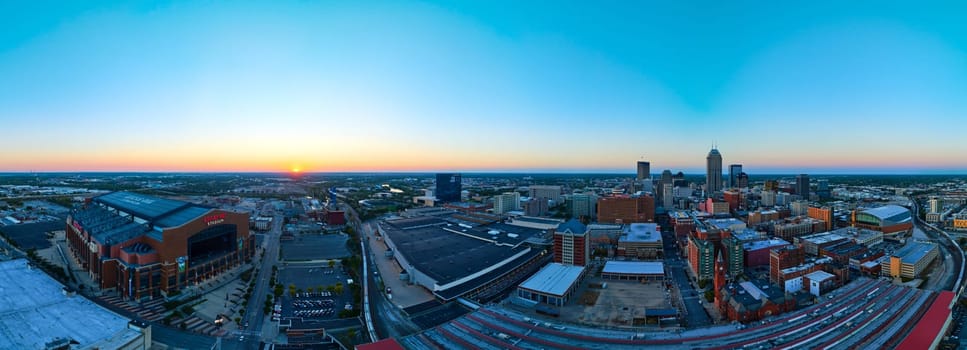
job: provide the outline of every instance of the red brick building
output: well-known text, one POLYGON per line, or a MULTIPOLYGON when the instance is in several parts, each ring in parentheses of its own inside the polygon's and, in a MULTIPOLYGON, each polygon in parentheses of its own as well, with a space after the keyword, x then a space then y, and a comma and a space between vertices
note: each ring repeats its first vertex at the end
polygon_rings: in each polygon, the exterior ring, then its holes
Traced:
POLYGON ((742 195, 740 191, 734 190, 728 190, 723 192, 723 197, 725 202, 728 203, 730 212, 738 210, 742 205, 742 195))
POLYGON ((252 238, 249 234, 249 214, 204 207, 190 203, 127 192, 115 192, 95 197, 84 206, 71 212, 67 219, 66 235, 70 252, 101 289, 118 291, 126 299, 152 298, 169 294, 227 271, 250 259, 254 252, 252 238))
POLYGON ((590 255, 590 247, 587 227, 576 219, 572 219, 567 222, 561 224, 555 229, 553 246, 554 252, 554 262, 571 265, 586 266, 590 255))
POLYGON ((633 196, 612 196, 599 198, 597 202, 597 218, 598 222, 607 223, 622 223, 624 224, 635 223, 654 222, 655 208, 654 198, 648 195, 635 195, 633 196))
POLYGON ((770 252, 770 281, 779 285, 781 270, 799 265, 804 262, 804 253, 801 247, 794 245, 788 245, 783 247, 773 248, 770 252))

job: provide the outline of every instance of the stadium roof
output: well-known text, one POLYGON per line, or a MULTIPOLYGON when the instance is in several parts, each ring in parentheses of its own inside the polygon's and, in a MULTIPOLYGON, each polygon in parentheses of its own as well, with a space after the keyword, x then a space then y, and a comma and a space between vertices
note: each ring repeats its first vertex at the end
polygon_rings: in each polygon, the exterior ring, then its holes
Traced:
POLYGON ((862 212, 873 216, 884 222, 884 225, 889 225, 906 222, 912 220, 910 211, 906 208, 898 205, 886 205, 880 207, 862 210, 862 212))
POLYGON ((577 281, 584 272, 584 266, 565 265, 557 263, 550 263, 519 285, 519 287, 540 293, 557 296, 563 296, 577 281))
POLYGON ((189 205, 189 203, 185 202, 154 197, 130 192, 121 191, 105 194, 100 196, 94 197, 94 201, 98 202, 128 213, 146 220, 152 221, 162 216, 180 209, 189 205))
POLYGON ((622 236, 619 238, 619 242, 631 242, 648 243, 661 242, 662 238, 657 224, 651 223, 632 223, 624 228, 622 236))
POLYGON ((601 273, 621 274, 628 275, 634 274, 639 275, 646 275, 664 274, 664 264, 660 262, 628 261, 607 261, 601 273))
POLYGON ((129 214, 164 228, 180 226, 207 213, 211 209, 187 202, 150 196, 131 192, 119 191, 94 197, 93 201, 129 214))
POLYGON ((184 208, 163 217, 155 222, 155 225, 162 227, 175 227, 180 226, 203 215, 213 209, 208 208, 193 206, 188 207, 184 208))
POLYGON ((80 343, 70 348, 117 348, 136 339, 142 335, 138 330, 128 328, 129 320, 99 306, 80 296, 67 297, 62 291, 63 286, 39 270, 28 267, 25 259, 0 262, 0 281, 17 281, 13 283, 3 283, 0 291, 0 349, 43 349, 46 343, 58 338, 68 338, 80 343))

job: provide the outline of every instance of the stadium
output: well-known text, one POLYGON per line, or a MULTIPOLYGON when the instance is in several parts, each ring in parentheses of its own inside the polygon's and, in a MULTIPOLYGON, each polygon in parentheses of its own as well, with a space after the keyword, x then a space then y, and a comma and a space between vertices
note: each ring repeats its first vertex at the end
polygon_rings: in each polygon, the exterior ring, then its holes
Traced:
POLYGON ((250 259, 254 251, 249 229, 249 215, 205 207, 186 202, 160 198, 129 192, 114 192, 93 198, 82 207, 71 212, 67 219, 66 234, 68 245, 73 256, 102 290, 117 290, 123 298, 136 300, 170 295, 185 287, 216 276, 250 259))
POLYGON ((910 210, 904 207, 896 205, 886 205, 880 207, 854 211, 851 220, 854 227, 858 227, 883 232, 883 239, 896 240, 902 239, 906 235, 912 233, 913 227, 913 220, 910 210))

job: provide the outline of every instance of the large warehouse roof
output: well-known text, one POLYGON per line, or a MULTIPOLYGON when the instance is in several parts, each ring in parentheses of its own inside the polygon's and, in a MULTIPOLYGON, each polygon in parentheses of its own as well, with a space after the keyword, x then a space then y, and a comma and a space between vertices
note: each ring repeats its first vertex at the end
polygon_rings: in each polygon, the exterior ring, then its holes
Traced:
POLYGON ((434 280, 438 289, 433 291, 440 297, 446 299, 476 288, 493 280, 524 263, 521 259, 532 259, 538 252, 518 243, 529 237, 527 233, 540 233, 541 231, 506 225, 469 227, 453 224, 443 219, 435 217, 418 217, 405 219, 387 220, 380 223, 381 231, 393 245, 400 256, 421 273, 434 280), (491 236, 490 231, 499 231, 491 236))
POLYGON ((892 255, 902 258, 901 261, 908 264, 915 264, 919 261, 931 251, 937 248, 936 244, 928 242, 912 242, 902 248, 892 255))
POLYGON ((62 293, 63 286, 39 270, 28 267, 25 259, 0 262, 0 281, 9 281, 0 287, 0 349, 43 349, 46 343, 59 338, 72 339, 80 344, 70 348, 116 348, 141 336, 139 331, 128 328, 129 320, 107 310, 80 296, 68 297, 62 293))
POLYGON ((563 296, 577 281, 583 273, 585 267, 581 266, 565 265, 558 263, 550 263, 525 281, 519 287, 540 293, 557 296, 563 296))

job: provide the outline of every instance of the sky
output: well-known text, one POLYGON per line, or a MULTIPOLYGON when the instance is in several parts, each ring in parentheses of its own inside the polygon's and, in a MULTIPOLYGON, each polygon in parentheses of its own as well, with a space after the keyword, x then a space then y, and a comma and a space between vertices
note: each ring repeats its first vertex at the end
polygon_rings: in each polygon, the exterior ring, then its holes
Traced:
POLYGON ((377 1, 157 2, 0 2, 0 171, 423 171, 634 172, 636 160, 650 160, 654 174, 664 169, 702 173, 709 148, 716 143, 726 164, 741 163, 747 173, 967 173, 967 21, 962 20, 967 3, 841 1, 775 2, 604 1, 598 2, 526 1, 434 2, 377 1))

